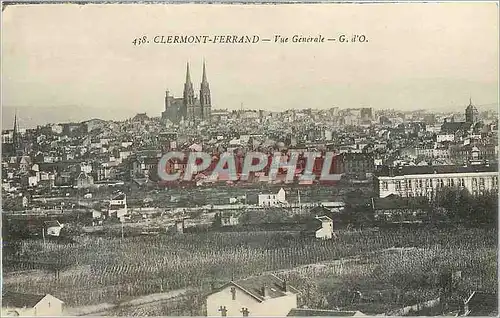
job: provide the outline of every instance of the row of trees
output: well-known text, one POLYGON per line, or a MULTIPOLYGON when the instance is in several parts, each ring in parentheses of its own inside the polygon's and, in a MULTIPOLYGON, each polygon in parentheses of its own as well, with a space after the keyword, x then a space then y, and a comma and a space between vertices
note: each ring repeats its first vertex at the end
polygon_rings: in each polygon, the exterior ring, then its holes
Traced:
POLYGON ((474 225, 487 225, 496 226, 498 214, 498 192, 494 191, 486 191, 476 195, 472 195, 468 190, 464 189, 444 188, 436 194, 436 197, 432 204, 433 209, 440 207, 445 209, 448 219, 453 222, 466 223, 474 225))
MULTIPOLYGON (((432 223, 443 221, 450 223, 459 223, 477 226, 489 225, 493 226, 497 225, 498 207, 498 192, 494 191, 485 191, 473 196, 467 189, 449 188, 441 188, 430 201, 426 197, 408 198, 408 209, 418 209, 426 211, 427 215, 424 221, 428 221, 432 223)), ((347 224, 359 225, 372 223, 374 214, 372 203, 370 197, 361 190, 348 192, 344 196, 345 208, 343 212, 339 217, 341 222, 347 224)))

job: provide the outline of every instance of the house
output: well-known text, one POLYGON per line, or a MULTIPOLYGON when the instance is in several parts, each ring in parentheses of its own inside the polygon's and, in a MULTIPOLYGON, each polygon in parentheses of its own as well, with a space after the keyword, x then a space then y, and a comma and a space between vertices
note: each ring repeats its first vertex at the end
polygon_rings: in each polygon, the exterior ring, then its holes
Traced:
POLYGON ((45 221, 44 224, 46 235, 50 236, 54 236, 58 237, 60 234, 61 229, 64 227, 64 224, 60 224, 57 220, 52 220, 50 221, 45 221))
POLYGON ((2 305, 1 316, 62 316, 63 306, 64 302, 57 298, 49 294, 43 295, 27 294, 7 291, 2 293, 2 305))
POLYGON ((122 218, 129 212, 127 212, 127 208, 126 195, 123 193, 121 193, 117 195, 111 200, 110 199, 110 203, 108 211, 108 216, 121 219, 122 218))
POLYGON ((74 187, 77 188, 87 188, 93 186, 94 182, 94 181, 93 177, 89 174, 83 171, 81 171, 77 178, 75 180, 74 187))
POLYGON ((285 191, 282 187, 278 192, 277 194, 259 194, 258 199, 258 205, 261 206, 279 206, 287 203, 286 200, 286 195, 285 191))
POLYGON ((184 219, 180 219, 182 220, 176 220, 175 225, 176 232, 180 234, 183 234, 185 229, 185 223, 184 219))
POLYGON ((207 297, 206 303, 207 311, 207 316, 286 316, 292 309, 297 307, 297 296, 300 292, 293 287, 288 285, 286 281, 282 280, 276 276, 271 274, 265 274, 227 283, 220 287, 213 290, 207 297))
POLYGON ((366 316, 366 315, 359 311, 346 311, 324 310, 320 309, 300 308, 294 308, 286 315, 289 316, 318 316, 325 317, 346 316, 357 317, 362 316, 366 316))
POLYGON ((221 217, 221 225, 224 226, 231 226, 238 225, 239 223, 239 219, 233 213, 229 212, 230 213, 223 213, 221 217))
POLYGON ((326 216, 316 216, 315 219, 321 222, 321 227, 315 231, 315 237, 321 239, 325 240, 328 239, 332 239, 335 235, 333 231, 333 221, 330 217, 326 216))
POLYGON ((131 119, 132 123, 137 124, 145 124, 149 123, 150 119, 147 115, 146 113, 138 113, 131 119))

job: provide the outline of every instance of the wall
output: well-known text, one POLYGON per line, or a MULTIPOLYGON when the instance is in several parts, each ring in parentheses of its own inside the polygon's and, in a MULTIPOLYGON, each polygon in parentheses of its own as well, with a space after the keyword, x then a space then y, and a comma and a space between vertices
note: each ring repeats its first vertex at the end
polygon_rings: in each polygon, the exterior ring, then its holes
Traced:
POLYGON ((232 301, 231 286, 228 286, 219 292, 208 296, 207 299, 207 316, 212 317, 221 317, 221 312, 217 310, 222 306, 226 306, 227 312, 227 316, 242 317, 241 309, 244 307, 248 308, 249 312, 249 316, 286 316, 291 309, 297 307, 297 295, 290 293, 285 296, 276 298, 268 299, 262 302, 259 302, 239 289, 236 289, 236 299, 232 301))
POLYGON ((255 299, 242 291, 236 287, 236 296, 235 300, 232 300, 231 287, 234 286, 229 286, 216 293, 212 294, 208 296, 206 301, 207 307, 207 316, 212 317, 221 317, 221 312, 217 310, 219 310, 220 306, 225 306, 227 310, 227 316, 242 316, 241 312, 242 307, 247 307, 251 316, 256 310, 257 306, 259 306, 259 302, 255 299))
POLYGON ((63 306, 63 302, 56 298, 50 295, 46 295, 35 307, 34 309, 36 314, 36 316, 58 316, 62 315, 63 306))

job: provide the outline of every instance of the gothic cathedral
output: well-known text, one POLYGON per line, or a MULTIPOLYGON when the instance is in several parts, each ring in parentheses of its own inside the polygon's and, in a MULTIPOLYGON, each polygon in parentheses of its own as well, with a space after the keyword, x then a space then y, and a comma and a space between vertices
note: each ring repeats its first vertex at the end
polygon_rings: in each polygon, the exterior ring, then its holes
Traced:
POLYGON ((189 63, 187 63, 186 77, 185 79, 183 97, 181 98, 176 98, 169 95, 169 90, 166 91, 165 102, 165 110, 162 114, 162 119, 174 123, 178 123, 182 121, 186 121, 189 123, 196 124, 203 121, 207 122, 210 121, 211 113, 211 95, 209 85, 207 78, 205 62, 203 62, 203 70, 201 83, 199 97, 195 96, 194 90, 190 75, 189 63))

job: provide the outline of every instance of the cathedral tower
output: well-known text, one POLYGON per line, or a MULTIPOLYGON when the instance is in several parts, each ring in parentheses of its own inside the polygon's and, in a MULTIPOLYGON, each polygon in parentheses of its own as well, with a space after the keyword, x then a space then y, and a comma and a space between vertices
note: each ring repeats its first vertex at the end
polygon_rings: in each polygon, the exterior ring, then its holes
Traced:
POLYGON ((211 95, 208 81, 207 80, 205 61, 203 61, 203 69, 202 80, 200 88, 200 97, 201 111, 201 115, 203 120, 210 121, 211 113, 211 95))
POLYGON ((466 117, 466 122, 471 123, 475 123, 478 121, 479 117, 478 111, 474 105, 473 106, 472 101, 470 97, 470 102, 466 109, 465 113, 466 117))
POLYGON ((186 80, 185 80, 183 97, 184 107, 183 112, 185 116, 188 120, 193 120, 195 115, 195 109, 194 111, 195 105, 195 99, 193 85, 190 78, 189 62, 187 63, 186 76, 186 80))

